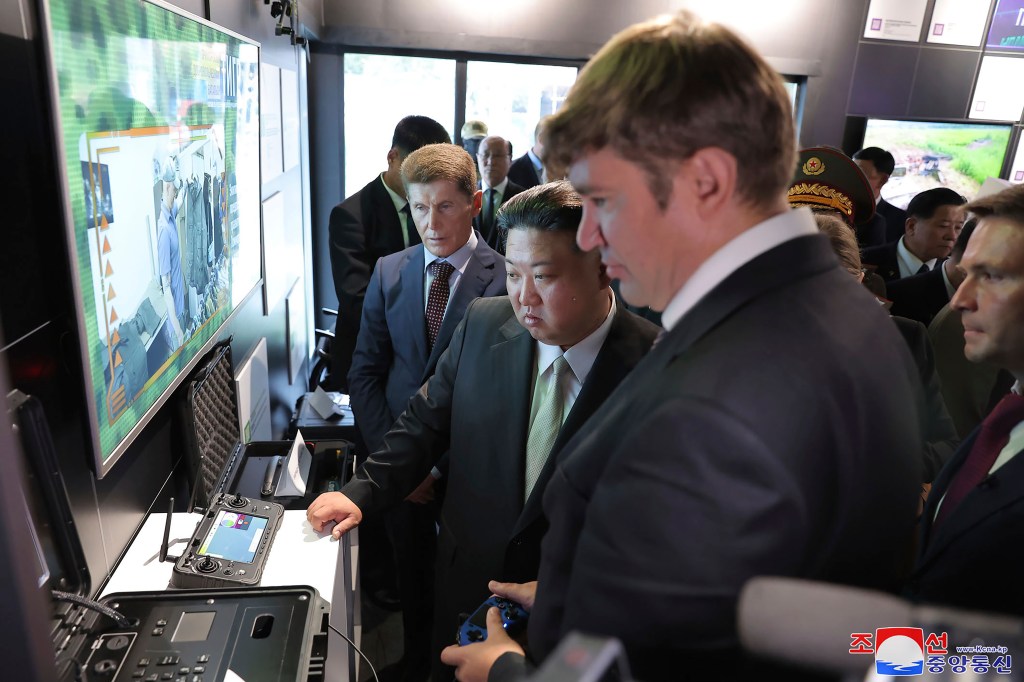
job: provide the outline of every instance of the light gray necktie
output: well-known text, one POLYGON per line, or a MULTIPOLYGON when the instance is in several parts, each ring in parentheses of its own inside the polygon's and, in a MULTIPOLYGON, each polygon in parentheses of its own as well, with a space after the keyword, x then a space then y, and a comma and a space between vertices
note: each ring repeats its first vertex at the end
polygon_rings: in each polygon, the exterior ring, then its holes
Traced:
POLYGON ((528 436, 526 457, 524 501, 528 499, 537 481, 550 453, 561 427, 564 402, 561 379, 566 370, 572 371, 564 357, 558 356, 552 366, 552 377, 545 392, 540 398, 540 403, 528 436))

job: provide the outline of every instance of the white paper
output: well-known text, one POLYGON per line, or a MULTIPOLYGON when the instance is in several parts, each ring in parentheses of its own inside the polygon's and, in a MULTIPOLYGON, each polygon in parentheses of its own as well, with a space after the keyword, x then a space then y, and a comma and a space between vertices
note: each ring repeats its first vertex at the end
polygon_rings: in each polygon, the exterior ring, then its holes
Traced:
POLYGON ((914 42, 918 42, 923 24, 927 0, 871 0, 864 31, 863 37, 875 39, 914 42))
POLYGON ((936 0, 927 35, 927 43, 972 46, 976 47, 981 44, 992 0, 936 0))
POLYGON ((239 425, 242 442, 272 440, 268 362, 266 337, 262 337, 249 355, 237 368, 235 378, 239 425))
POLYGON ((1016 57, 983 56, 969 115, 971 119, 1018 122, 1024 109, 1024 87, 1019 87, 1024 81, 1024 59, 1016 57))
POLYGON ((1015 155, 1012 164, 1009 176, 1010 182, 1015 184, 1024 182, 1024 135, 1023 133, 1018 141, 1015 155))
POLYGON ((300 157, 300 122, 298 102, 299 94, 297 72, 286 69, 281 69, 281 101, 283 156, 284 172, 298 165, 300 157))
POLYGON ((314 410, 321 418, 326 420, 330 419, 335 415, 334 404, 329 395, 318 385, 315 390, 307 396, 306 400, 314 410))
POLYGON ((277 178, 282 172, 282 140, 280 91, 281 93, 280 69, 271 65, 261 64, 260 96, 261 156, 262 184, 277 178))
POLYGON ((276 497, 301 496, 305 494, 311 461, 311 455, 305 444, 301 431, 298 431, 288 455, 285 464, 274 493, 276 497))

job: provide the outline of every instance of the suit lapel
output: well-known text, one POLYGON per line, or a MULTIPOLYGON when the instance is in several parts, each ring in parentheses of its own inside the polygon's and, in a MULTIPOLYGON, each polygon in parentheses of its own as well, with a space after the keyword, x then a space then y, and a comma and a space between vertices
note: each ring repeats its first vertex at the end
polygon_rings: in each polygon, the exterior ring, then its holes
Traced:
POLYGON ((495 367, 495 390, 500 391, 504 402, 508 405, 507 418, 494 427, 499 437, 494 441, 508 444, 502 449, 513 454, 498 460, 499 476, 494 479, 508 482, 495 490, 494 495, 515 495, 515 500, 508 506, 515 508, 521 507, 525 482, 525 455, 532 389, 535 343, 532 337, 519 323, 513 313, 499 331, 503 340, 489 348, 491 366, 495 367))
MULTIPOLYGON (((956 540, 989 517, 1024 497, 1024 456, 1019 453, 1001 467, 981 484, 965 496, 959 505, 934 532, 923 553, 918 570, 926 566, 948 549, 956 540)), ((973 436, 965 444, 956 460, 956 467, 950 467, 949 475, 944 480, 940 495, 945 493, 953 476, 962 464, 974 440, 973 436)), ((934 503, 928 505, 932 518, 938 499, 934 503)))
POLYGON ((399 297, 402 302, 403 310, 401 314, 406 321, 409 334, 413 339, 420 359, 425 363, 428 353, 425 324, 424 297, 424 259, 423 248, 417 248, 412 251, 409 258, 401 267, 400 278, 401 291, 410 294, 399 297))
POLYGON ((630 371, 636 362, 636 357, 627 357, 630 350, 626 345, 632 327, 625 306, 619 305, 607 337, 599 352, 583 386, 557 436, 550 455, 542 469, 534 488, 513 531, 514 536, 536 521, 542 514, 543 493, 556 465, 561 448, 574 436, 630 371))
POLYGON ((456 328, 464 316, 465 310, 472 301, 482 295, 494 279, 496 271, 495 265, 496 261, 494 252, 488 248, 478 233, 478 245, 470 258, 456 290, 449 301, 434 347, 425 366, 423 382, 432 374, 440 356, 447 347, 456 328))

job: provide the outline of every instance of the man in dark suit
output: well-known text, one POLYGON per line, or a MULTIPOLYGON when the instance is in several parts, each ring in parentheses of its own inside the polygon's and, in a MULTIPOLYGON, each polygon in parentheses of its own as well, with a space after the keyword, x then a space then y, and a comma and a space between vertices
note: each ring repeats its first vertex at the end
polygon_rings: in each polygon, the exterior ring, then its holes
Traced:
MULTIPOLYGON (((598 253, 580 251, 573 240, 582 213, 579 197, 566 182, 531 188, 501 209, 499 221, 507 235, 508 297, 481 299, 472 303, 433 375, 411 401, 382 444, 341 493, 322 494, 308 509, 309 520, 317 530, 326 522, 337 519, 336 537, 361 521, 363 512, 372 515, 398 502, 415 487, 441 454, 448 450, 448 483, 442 510, 438 552, 435 639, 437 650, 453 641, 459 612, 471 612, 489 595, 488 579, 524 581, 536 579, 541 539, 547 527, 540 501, 554 467, 554 456, 650 348, 658 328, 616 305, 598 253)), ((434 679, 445 679, 443 671, 439 663, 434 679)))
POLYGON ((542 157, 543 153, 543 144, 541 137, 547 117, 543 117, 536 124, 534 134, 534 146, 523 155, 513 161, 508 172, 508 176, 512 181, 525 188, 535 186, 542 183, 543 167, 542 157))
MULTIPOLYGON (((667 333, 561 451, 543 499, 548 525, 528 628, 530 655, 541 660, 573 629, 620 639, 637 680, 801 679, 798 672, 784 678, 739 652, 735 606, 746 580, 766 573, 880 588, 896 585, 916 516, 920 482, 917 381, 899 336, 883 309, 838 263, 807 209, 788 210, 786 196, 795 164, 795 134, 790 102, 777 72, 730 30, 685 12, 628 28, 611 39, 585 67, 548 129, 545 152, 569 166, 569 179, 584 199, 584 217, 576 240, 583 249, 597 248, 626 301, 662 310, 667 333)), ((511 679, 523 672, 524 658, 491 611, 486 642, 446 649, 442 658, 459 667, 460 680, 511 679)), ((530 589, 494 585, 496 591, 530 602, 530 589)))
POLYGON ((358 334, 365 291, 373 268, 378 259, 419 242, 419 237, 406 209, 407 202, 400 175, 400 165, 410 153, 427 144, 451 142, 449 135, 439 123, 425 116, 407 116, 396 125, 391 147, 387 154, 387 170, 333 209, 329 221, 330 255, 334 282, 339 306, 334 339, 331 345, 331 368, 326 384, 328 389, 348 391, 347 377, 358 334))
POLYGON ((950 304, 962 314, 966 357, 973 362, 983 362, 1009 370, 1016 380, 1011 393, 1006 395, 964 443, 935 480, 924 511, 918 560, 909 585, 910 594, 923 601, 948 604, 975 610, 1007 612, 1019 617, 1024 611, 1024 585, 1019 572, 1024 555, 1024 458, 1019 456, 1024 447, 1024 398, 1020 392, 1024 376, 1024 239, 1024 185, 974 201, 967 207, 979 220, 961 263, 968 275, 950 304))
MULTIPOLYGON (((889 203, 881 195, 882 187, 888 182, 895 167, 895 160, 891 153, 878 147, 868 147, 856 152, 852 157, 864 173, 870 183, 877 206, 876 211, 885 221, 886 225, 883 238, 879 243, 886 243, 898 240, 904 234, 907 215, 906 211, 889 203)), ((870 244, 861 244, 865 246, 870 244)))
MULTIPOLYGON (((504 259, 473 230, 471 222, 480 209, 480 198, 473 161, 459 146, 435 143, 421 148, 408 156, 400 168, 416 228, 423 242, 378 260, 366 292, 359 335, 348 378, 353 412, 369 453, 379 449, 388 430, 422 384, 429 378, 470 302, 478 297, 505 294, 504 259)), ((434 475, 426 476, 414 500, 402 503, 385 518, 394 553, 403 618, 403 678, 420 679, 429 671, 434 551, 436 547, 436 510, 430 499, 434 475)))
POLYGON ((512 148, 510 143, 500 136, 488 136, 481 142, 477 154, 483 194, 481 211, 474 221, 474 227, 479 231, 490 246, 500 252, 504 252, 496 220, 496 215, 500 206, 525 189, 508 177, 512 148))
POLYGON ((934 270, 951 252, 964 223, 964 197, 952 190, 940 187, 924 191, 915 196, 908 205, 905 234, 895 241, 879 246, 867 248, 862 251, 862 260, 865 266, 873 270, 887 282, 893 281, 934 270))
POLYGON ((965 274, 958 266, 977 221, 972 219, 966 222, 955 243, 949 258, 928 272, 890 282, 887 286, 887 298, 893 302, 890 312, 895 315, 917 320, 928 326, 935 316, 951 299, 957 288, 963 281, 965 274))

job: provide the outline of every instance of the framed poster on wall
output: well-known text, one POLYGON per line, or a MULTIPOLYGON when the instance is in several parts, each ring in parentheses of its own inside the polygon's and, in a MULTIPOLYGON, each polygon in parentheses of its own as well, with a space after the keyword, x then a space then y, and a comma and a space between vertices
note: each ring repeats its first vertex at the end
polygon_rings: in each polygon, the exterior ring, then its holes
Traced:
POLYGON ((863 38, 909 42, 915 42, 919 40, 923 24, 927 0, 871 0, 863 34, 863 38))

